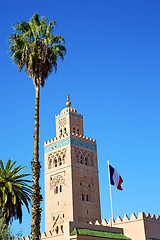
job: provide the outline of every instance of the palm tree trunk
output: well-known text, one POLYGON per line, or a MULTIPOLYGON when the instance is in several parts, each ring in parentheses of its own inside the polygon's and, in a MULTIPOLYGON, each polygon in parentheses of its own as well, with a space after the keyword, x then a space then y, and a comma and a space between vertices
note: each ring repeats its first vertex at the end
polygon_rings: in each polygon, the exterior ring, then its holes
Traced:
POLYGON ((41 188, 40 188, 39 184, 40 174, 40 170, 41 166, 39 160, 39 103, 40 87, 38 86, 35 87, 36 92, 35 101, 35 122, 34 131, 35 129, 34 136, 34 158, 32 162, 32 179, 33 183, 32 188, 33 191, 32 196, 32 217, 31 230, 32 240, 39 240, 40 238, 40 230, 41 214, 41 210, 40 203, 42 199, 42 195, 40 193, 41 188))

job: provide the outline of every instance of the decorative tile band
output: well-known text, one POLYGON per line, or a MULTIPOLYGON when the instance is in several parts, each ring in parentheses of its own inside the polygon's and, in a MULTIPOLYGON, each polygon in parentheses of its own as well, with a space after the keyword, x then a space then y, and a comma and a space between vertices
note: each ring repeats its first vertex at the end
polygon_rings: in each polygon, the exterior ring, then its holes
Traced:
POLYGON ((83 119, 83 117, 79 115, 69 112, 66 113, 60 116, 56 117, 56 120, 60 119, 65 116, 67 115, 71 115, 81 119, 83 119))
POLYGON ((97 151, 97 147, 96 144, 94 144, 80 140, 81 139, 71 138, 71 143, 72 145, 82 147, 90 150, 97 151))
POLYGON ((69 138, 61 140, 55 143, 51 144, 47 146, 45 146, 45 153, 48 153, 49 152, 60 148, 71 144, 72 145, 77 146, 88 149, 93 151, 97 151, 97 149, 96 144, 94 144, 80 140, 75 138, 69 137, 69 138))

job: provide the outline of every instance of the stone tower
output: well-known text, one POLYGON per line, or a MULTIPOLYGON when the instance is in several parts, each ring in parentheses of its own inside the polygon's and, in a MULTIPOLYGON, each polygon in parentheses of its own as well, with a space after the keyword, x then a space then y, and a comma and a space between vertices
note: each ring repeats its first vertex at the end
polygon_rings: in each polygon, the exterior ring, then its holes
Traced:
POLYGON ((67 107, 61 111, 61 113, 56 116, 56 138, 46 142, 45 145, 45 231, 59 231, 63 232, 63 226, 66 221, 72 221, 82 223, 96 222, 97 218, 100 222, 101 220, 98 173, 97 158, 97 154, 96 141, 85 137, 83 133, 83 115, 79 114, 76 110, 70 107, 71 104, 68 97, 67 107))

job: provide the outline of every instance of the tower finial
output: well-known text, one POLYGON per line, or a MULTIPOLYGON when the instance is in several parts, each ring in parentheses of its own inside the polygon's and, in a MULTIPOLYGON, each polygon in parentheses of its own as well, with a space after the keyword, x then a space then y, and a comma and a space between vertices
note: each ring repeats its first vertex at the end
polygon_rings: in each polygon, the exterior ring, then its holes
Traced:
POLYGON ((71 106, 71 104, 69 95, 68 93, 66 106, 69 107, 71 106))

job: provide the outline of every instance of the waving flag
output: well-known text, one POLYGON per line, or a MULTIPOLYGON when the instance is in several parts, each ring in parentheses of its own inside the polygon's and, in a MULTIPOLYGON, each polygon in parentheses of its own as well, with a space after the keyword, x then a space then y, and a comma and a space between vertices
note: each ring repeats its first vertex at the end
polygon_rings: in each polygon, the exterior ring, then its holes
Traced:
POLYGON ((121 186, 121 185, 123 181, 122 177, 121 177, 116 169, 115 169, 110 165, 109 164, 110 178, 110 182, 111 184, 116 186, 118 188, 116 189, 123 190, 121 186))

